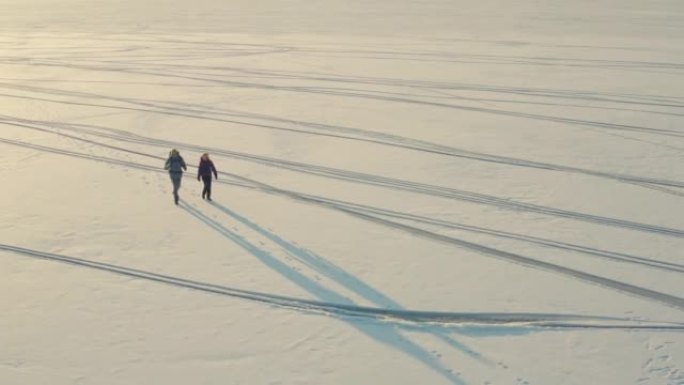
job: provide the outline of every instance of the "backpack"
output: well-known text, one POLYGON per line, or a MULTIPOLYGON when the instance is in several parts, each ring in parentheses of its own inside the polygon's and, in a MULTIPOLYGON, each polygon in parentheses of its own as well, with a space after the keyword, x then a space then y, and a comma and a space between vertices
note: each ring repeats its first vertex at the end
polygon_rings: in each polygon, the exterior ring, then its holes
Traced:
POLYGON ((179 155, 176 156, 172 156, 168 158, 165 165, 165 169, 169 171, 170 172, 182 172, 182 170, 186 168, 183 158, 179 155))

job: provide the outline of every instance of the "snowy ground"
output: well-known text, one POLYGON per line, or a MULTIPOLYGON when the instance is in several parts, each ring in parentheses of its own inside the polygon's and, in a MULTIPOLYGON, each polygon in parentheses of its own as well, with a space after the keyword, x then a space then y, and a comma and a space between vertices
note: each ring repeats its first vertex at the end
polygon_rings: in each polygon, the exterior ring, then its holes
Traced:
POLYGON ((684 4, 680 1, 441 1, 222 1, 218 0, 96 1, 4 0, 0 6, 0 222, 0 384, 521 384, 532 385, 684 384, 684 4), (170 148, 178 148, 191 167, 184 179, 180 207, 174 206, 163 164, 170 148), (202 201, 195 166, 204 151, 210 152, 220 172, 213 203, 202 201))

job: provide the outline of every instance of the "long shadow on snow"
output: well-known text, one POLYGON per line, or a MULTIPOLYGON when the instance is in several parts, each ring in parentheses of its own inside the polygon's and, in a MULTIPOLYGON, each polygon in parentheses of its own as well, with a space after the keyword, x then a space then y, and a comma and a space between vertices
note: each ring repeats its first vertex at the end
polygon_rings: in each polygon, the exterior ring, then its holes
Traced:
MULTIPOLYGON (((455 324, 459 328, 463 325, 493 326, 519 328, 526 328, 529 333, 536 328, 642 329, 647 330, 684 330, 684 324, 668 322, 637 321, 625 318, 544 313, 469 313, 399 310, 344 305, 239 289, 160 274, 153 272, 30 249, 6 244, 0 244, 0 250, 29 257, 64 263, 111 273, 190 289, 263 303, 277 307, 333 317, 352 317, 402 327, 412 324, 448 327, 455 324)), ((495 336, 509 333, 495 332, 495 336)))
MULTIPOLYGON (((356 306, 351 300, 325 287, 282 262, 268 252, 253 244, 246 239, 205 215, 183 200, 182 208, 220 234, 256 257, 264 264, 298 286, 322 301, 330 303, 341 304, 347 306, 356 306)), ((446 368, 426 350, 402 335, 393 328, 389 327, 384 328, 359 322, 347 322, 353 327, 364 334, 381 343, 402 351, 438 373, 454 384, 466 384, 459 377, 446 368)), ((276 242, 287 249, 292 255, 292 246, 288 243, 276 242)), ((473 352, 461 344, 460 348, 468 352, 473 352)), ((310 258, 306 258, 310 265, 314 261, 310 258)), ((270 237, 274 242, 276 238, 270 237)), ((334 275, 339 278, 343 276, 334 275)))
MULTIPOLYGON (((579 252, 623 262, 633 263, 674 272, 684 272, 684 265, 645 258, 626 254, 603 250, 541 238, 471 226, 405 213, 364 205, 295 192, 281 189, 251 179, 228 173, 222 172, 221 175, 227 175, 235 179, 234 181, 218 180, 217 183, 258 190, 268 193, 286 196, 295 200, 318 205, 375 222, 391 227, 401 226, 400 228, 409 232, 420 231, 419 235, 431 238, 437 236, 441 242, 443 237, 437 234, 383 219, 385 217, 400 219, 406 219, 416 222, 496 236, 524 241, 540 245, 579 252), (381 215, 379 217, 367 214, 381 215)), ((18 146, 46 152, 116 165, 123 167, 151 171, 162 174, 167 172, 159 168, 139 163, 81 153, 12 140, 0 139, 0 143, 18 146)), ((161 161, 165 158, 129 150, 125 151, 161 161)), ((482 252, 477 247, 473 249, 482 252)))
POLYGON ((482 255, 498 258, 537 269, 549 271, 601 286, 613 289, 617 291, 660 302, 672 307, 684 310, 684 298, 660 292, 578 270, 513 253, 461 239, 440 234, 434 232, 392 221, 364 212, 348 208, 338 207, 340 211, 346 212, 350 215, 403 231, 415 235, 457 246, 470 250, 482 255))
POLYGON ((602 329, 678 330, 684 331, 684 323, 645 321, 641 322, 629 319, 613 317, 542 313, 468 313, 400 310, 396 310, 336 304, 239 289, 165 275, 137 269, 46 252, 0 243, 0 251, 97 270, 119 275, 215 294, 248 300, 286 309, 332 317, 354 317, 387 324, 393 324, 399 327, 408 327, 412 324, 419 326, 426 325, 444 327, 455 325, 459 330, 463 326, 483 327, 489 325, 501 329, 493 331, 492 335, 510 335, 504 328, 525 329, 524 331, 514 330, 514 334, 527 333, 544 328, 602 329))
MULTIPOLYGON (((334 209, 351 215, 364 214, 375 214, 384 217, 403 219, 444 227, 492 235, 506 238, 519 240, 560 249, 570 250, 611 259, 618 261, 639 264, 674 272, 684 272, 684 266, 680 264, 661 261, 573 244, 489 229, 446 221, 364 205, 284 190, 251 179, 228 173, 222 172, 221 175, 227 175, 235 179, 235 181, 218 180, 218 183, 259 190, 269 193, 287 196, 293 199, 334 209)), ((18 141, 4 139, 0 139, 1 143, 47 152, 131 168, 165 174, 167 172, 155 166, 146 165, 139 163, 75 152, 18 141)), ((162 161, 165 158, 144 153, 113 147, 120 150, 162 161)), ((388 226, 392 227, 396 222, 385 221, 388 226)), ((113 146, 99 144, 109 148, 113 146)), ((372 217, 378 219, 383 219, 378 217, 372 217)))
MULTIPOLYGON (((493 206, 509 210, 518 210, 600 224, 610 226, 660 234, 669 236, 684 237, 684 230, 676 229, 632 221, 577 212, 550 207, 513 201, 509 199, 457 189, 414 182, 380 176, 325 167, 250 155, 244 155, 237 158, 297 172, 385 188, 401 190, 479 204, 493 206)), ((23 123, 4 122, 0 121, 0 124, 5 124, 52 133, 73 139, 109 148, 150 157, 155 157, 148 154, 135 151, 53 131, 23 123)), ((221 155, 232 154, 235 158, 235 153, 216 149, 215 154, 221 155)), ((197 151, 204 151, 197 146, 184 145, 179 148, 190 148, 197 151)), ((8 143, 17 141, 1 140, 8 143)))
MULTIPOLYGON (((364 298, 377 306, 382 308, 403 310, 401 305, 335 264, 311 251, 300 247, 288 241, 231 210, 213 200, 211 204, 219 210, 272 241, 297 260, 320 274, 329 278, 349 290, 364 298)), ((483 357, 441 331, 436 330, 429 332, 445 342, 479 360, 485 362, 483 357)))
MULTIPOLYGON (((662 261, 616 252, 542 238, 473 226, 406 213, 317 196, 302 194, 292 195, 293 198, 303 198, 310 203, 317 203, 329 208, 337 209, 341 208, 398 219, 404 219, 426 224, 501 237, 559 249, 573 251, 621 262, 632 263, 673 272, 684 272, 684 265, 670 262, 662 261)), ((167 172, 155 166, 150 166, 139 163, 75 152, 31 144, 30 143, 0 139, 0 143, 14 145, 57 154, 117 165, 124 167, 165 174, 167 172)), ((243 177, 238 179, 244 182, 220 180, 215 182, 218 183, 247 188, 260 188, 254 185, 255 181, 243 177)), ((165 158, 130 150, 125 151, 161 161, 165 158)), ((221 173, 233 177, 237 177, 231 174, 221 173)), ((268 189, 269 186, 264 185, 263 189, 268 189)))
MULTIPOLYGON (((285 196, 295 200, 330 208, 364 220, 370 221, 406 232, 413 235, 465 248, 480 254, 501 259, 539 269, 550 271, 617 290, 623 292, 661 302, 680 309, 684 309, 684 298, 663 293, 573 269, 478 244, 461 239, 455 238, 385 219, 356 208, 345 207, 328 200, 281 189, 270 185, 233 174, 227 174, 239 181, 247 183, 218 181, 224 183, 259 190, 267 193, 285 196)), ((81 158, 162 173, 166 172, 156 167, 141 165, 136 163, 78 153, 16 141, 0 139, 0 143, 4 143, 81 158)))

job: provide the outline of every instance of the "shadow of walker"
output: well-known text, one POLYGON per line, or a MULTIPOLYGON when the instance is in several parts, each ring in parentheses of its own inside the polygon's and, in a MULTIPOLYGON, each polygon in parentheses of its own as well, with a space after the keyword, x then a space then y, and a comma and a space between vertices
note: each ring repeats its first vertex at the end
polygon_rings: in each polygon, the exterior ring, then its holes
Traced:
MULTIPOLYGON (((297 271, 279 260, 266 250, 254 244, 242 236, 232 231, 186 202, 183 202, 182 208, 197 219, 226 238, 256 257, 261 262, 315 297, 322 301, 351 306, 355 305, 351 300, 338 293, 323 286, 319 283, 297 271)), ((398 332, 394 326, 375 323, 359 322, 347 317, 336 315, 337 319, 345 320, 348 324, 376 341, 399 350, 420 362, 454 384, 465 385, 464 381, 450 369, 446 368, 434 355, 398 332)), ((246 224, 249 223, 262 234, 272 234, 269 238, 286 249, 291 254, 297 247, 252 223, 223 206, 213 201, 212 205, 218 209, 246 224), (289 244, 288 248, 283 247, 289 244), (274 239, 279 239, 278 243, 274 239)), ((352 276, 347 274, 345 280, 352 276)), ((313 258, 310 262, 314 262, 313 258)))

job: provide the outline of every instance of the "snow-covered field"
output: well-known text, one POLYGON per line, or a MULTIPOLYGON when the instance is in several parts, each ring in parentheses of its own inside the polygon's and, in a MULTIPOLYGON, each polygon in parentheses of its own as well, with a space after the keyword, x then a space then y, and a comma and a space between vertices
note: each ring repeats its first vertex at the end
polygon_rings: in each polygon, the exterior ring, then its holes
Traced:
POLYGON ((341 384, 684 385, 684 5, 681 0, 521 1, 437 0, 433 1, 171 0, 1 0, 0 17, 0 384, 341 384), (164 161, 171 148, 178 148, 190 167, 183 180, 180 206, 174 206, 164 161), (209 152, 220 171, 212 202, 202 201, 195 166, 204 151, 209 152))

